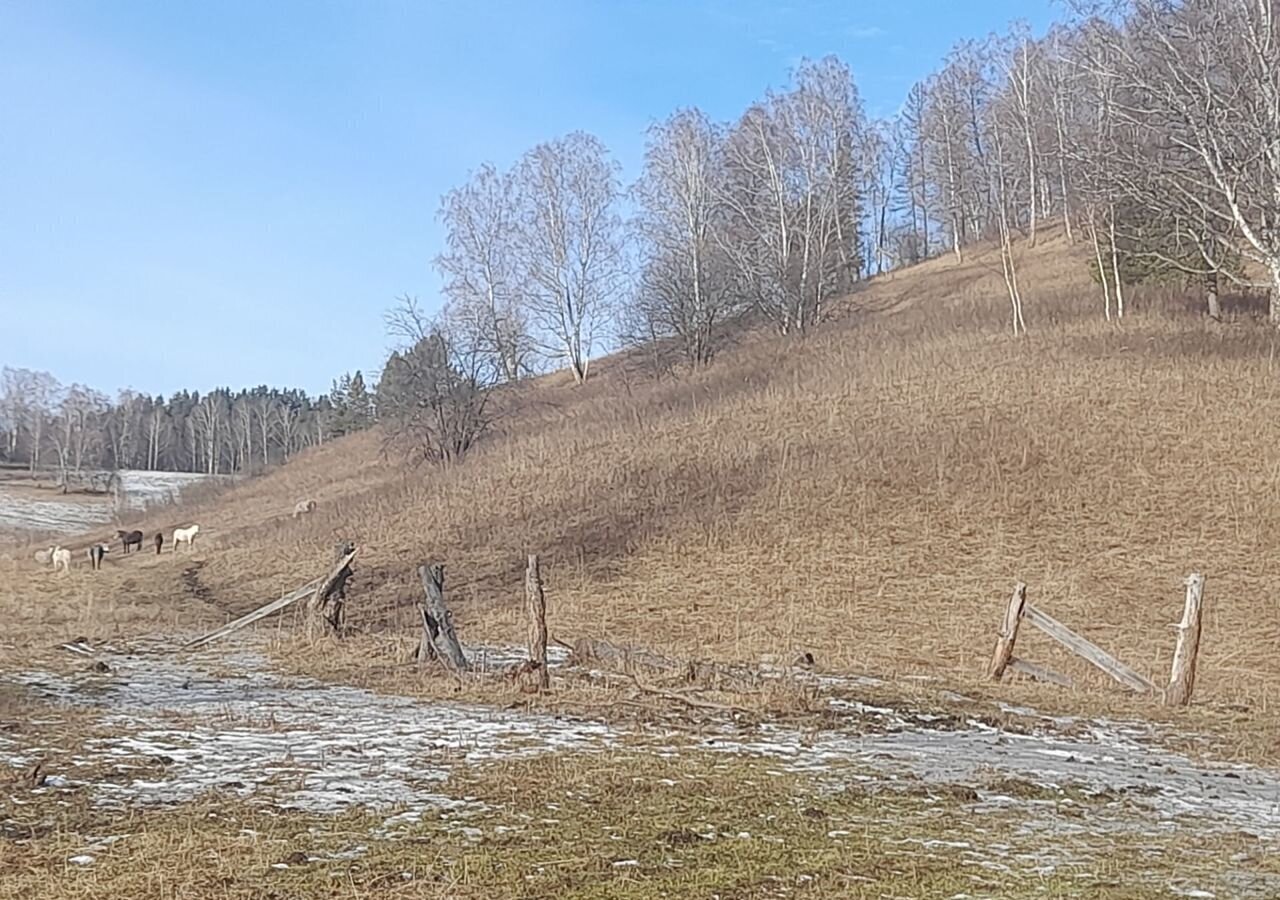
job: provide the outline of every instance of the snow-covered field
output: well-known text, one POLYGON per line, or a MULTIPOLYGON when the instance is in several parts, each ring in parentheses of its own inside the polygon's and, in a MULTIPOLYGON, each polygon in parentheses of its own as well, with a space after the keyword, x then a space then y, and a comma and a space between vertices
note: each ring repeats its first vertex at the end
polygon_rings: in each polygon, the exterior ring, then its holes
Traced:
MULTIPOLYGON (((67 498, 53 490, 47 491, 47 497, 39 495, 23 482, 0 483, 0 531, 28 532, 54 534, 76 534, 112 521, 116 513, 111 495, 77 495, 67 498)), ((124 503, 127 510, 141 510, 176 501, 185 488, 220 477, 193 473, 126 470, 119 473, 124 493, 124 503)))

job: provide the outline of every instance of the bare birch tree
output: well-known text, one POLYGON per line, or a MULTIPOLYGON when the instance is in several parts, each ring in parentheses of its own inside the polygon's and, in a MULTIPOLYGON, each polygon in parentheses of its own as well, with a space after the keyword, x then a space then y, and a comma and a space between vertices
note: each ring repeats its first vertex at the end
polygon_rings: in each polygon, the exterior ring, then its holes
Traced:
MULTIPOLYGON (((1005 40, 996 57, 1003 72, 1005 117, 1015 124, 1017 134, 1020 139, 1022 163, 1025 170, 1025 213, 1030 244, 1035 245, 1037 232, 1037 207, 1040 203, 1039 156, 1036 139, 1039 116, 1034 104, 1038 93, 1038 52, 1031 38, 1029 26, 1019 22, 1005 40)), ((1009 229, 1007 203, 1001 202, 1001 234, 1009 229)), ((1010 146, 1000 148, 1005 159, 997 166, 1002 172, 1006 166, 1012 163, 1010 146)), ((998 185, 997 190, 1003 192, 1006 185, 998 185)))
POLYGON ((723 134, 700 110, 686 108, 650 128, 642 175, 631 190, 638 209, 633 225, 642 256, 640 276, 631 309, 644 339, 676 336, 691 366, 707 365, 714 353, 718 330, 724 319, 735 311, 737 303, 720 237, 724 227, 724 212, 719 201, 720 157, 723 134))
POLYGON ((899 178, 905 162, 905 141, 899 133, 896 123, 884 120, 878 120, 867 124, 862 141, 863 183, 869 238, 867 249, 868 270, 874 268, 875 274, 880 274, 892 265, 890 242, 891 227, 890 214, 899 178))
POLYGON ((932 198, 928 174, 927 141, 925 132, 928 108, 927 83, 919 82, 911 87, 898 118, 899 136, 902 142, 903 188, 905 206, 910 212, 910 229, 916 249, 908 261, 916 261, 928 258, 930 254, 930 217, 932 198))
POLYGON ((454 325, 468 331, 467 341, 479 351, 490 354, 503 379, 513 382, 528 372, 533 347, 526 316, 518 300, 522 276, 512 244, 512 234, 519 216, 511 173, 499 173, 492 165, 484 164, 461 186, 444 195, 438 216, 446 228, 446 250, 435 261, 445 280, 444 290, 453 311, 454 325))
POLYGON ((525 279, 524 305, 541 338, 543 351, 549 358, 566 362, 578 383, 585 381, 595 346, 607 324, 622 286, 625 270, 621 221, 618 212, 618 168, 598 139, 581 131, 528 150, 515 169, 514 184, 520 212, 513 248, 525 279))
POLYGON ((1133 139, 1125 142, 1122 160, 1127 187, 1175 224, 1211 221, 1216 227, 1203 231, 1217 246, 1217 254, 1236 253, 1264 270, 1271 297, 1269 315, 1273 324, 1280 325, 1280 106, 1280 12, 1273 0, 1128 0, 1124 28, 1108 31, 1108 50, 1116 65, 1111 73, 1118 83, 1116 116, 1132 129, 1133 139))
POLYGON ((725 145, 725 176, 721 198, 728 220, 720 245, 731 260, 738 283, 760 311, 783 334, 802 333, 824 319, 831 299, 848 290, 861 275, 860 230, 861 213, 860 170, 856 155, 865 126, 861 106, 848 66, 832 56, 817 62, 805 61, 794 71, 790 90, 769 94, 748 110, 728 135, 725 145))

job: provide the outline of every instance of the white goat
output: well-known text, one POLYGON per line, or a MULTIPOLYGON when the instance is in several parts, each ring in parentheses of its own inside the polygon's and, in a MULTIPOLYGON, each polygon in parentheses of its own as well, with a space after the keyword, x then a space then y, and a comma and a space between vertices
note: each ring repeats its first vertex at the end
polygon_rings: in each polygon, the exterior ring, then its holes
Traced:
POLYGON ((189 549, 193 549, 194 540, 201 527, 197 524, 184 528, 174 529, 172 540, 174 552, 177 552, 179 544, 187 544, 189 549))
POLYGON ((72 561, 72 554, 70 550, 56 546, 51 556, 55 572, 69 572, 72 561))
POLYGON ((293 509, 292 518, 296 519, 303 515, 314 512, 316 508, 316 501, 309 499, 298 502, 293 509))

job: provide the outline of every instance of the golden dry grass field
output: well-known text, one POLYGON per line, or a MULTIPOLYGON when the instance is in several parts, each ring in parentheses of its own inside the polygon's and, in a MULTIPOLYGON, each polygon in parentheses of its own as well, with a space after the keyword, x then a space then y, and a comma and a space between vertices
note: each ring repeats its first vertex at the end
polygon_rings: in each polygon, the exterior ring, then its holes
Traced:
MULTIPOLYGON (((922 683, 1051 711, 1154 719, 1209 736, 1216 756, 1273 766, 1280 763, 1280 381, 1274 332, 1243 316, 1215 326, 1170 298, 1138 294, 1124 322, 1106 323, 1082 253, 1058 237, 1019 250, 1029 335, 1012 338, 996 254, 975 251, 962 262, 947 256, 874 281, 841 303, 830 325, 801 340, 748 332, 701 373, 658 373, 643 351, 602 360, 583 388, 556 374, 503 399, 511 411, 496 434, 457 466, 405 466, 372 431, 319 448, 268 474, 139 523, 145 531, 198 522, 203 530, 193 552, 116 557, 97 575, 83 562, 66 578, 35 568, 26 547, 0 560, 0 650, 25 661, 76 635, 107 639, 217 625, 323 573, 340 538, 361 547, 347 613, 358 636, 316 652, 288 644, 281 652, 309 674, 395 689, 404 664, 390 652, 418 626, 416 566, 428 559, 446 564, 447 590, 463 643, 520 643, 524 638, 522 579, 526 553, 542 555, 552 636, 607 638, 678 656, 751 663, 812 652, 821 672, 871 675, 915 692, 922 683), (1204 633, 1194 704, 1174 713, 1145 698, 1129 697, 1027 627, 1018 653, 1077 679, 1074 690, 982 679, 1006 599, 1015 580, 1027 582, 1030 600, 1159 684, 1167 679, 1186 575, 1195 570, 1207 575, 1204 633), (290 519, 296 500, 315 498, 314 515, 290 519)), ((956 887, 929 868, 915 884, 918 897, 956 887)), ((823 896, 857 896, 856 882, 820 880, 823 896)), ((669 896, 708 896, 709 883, 676 881, 669 896)), ((449 864, 441 870, 462 897, 474 887, 449 864)), ((910 882, 883 882, 886 891, 912 896, 910 882)), ((733 896, 771 895, 754 880, 733 896)), ((587 890, 587 878, 548 891, 587 890)), ((1049 896, 1072 895, 1069 886, 1050 885, 1049 896)))
MULTIPOLYGON (((849 299, 836 324, 802 341, 750 334, 705 372, 655 380, 642 357, 605 359, 584 389, 554 375, 527 387, 500 433, 454 468, 407 467, 385 454, 376 431, 342 440, 217 496, 139 524, 146 531, 199 521, 204 530, 193 555, 114 557, 99 577, 83 566, 68 579, 35 570, 25 549, 4 560, 0 604, 16 644, 71 635, 220 622, 319 575, 339 537, 357 541, 362 552, 349 619, 360 630, 409 630, 416 623, 417 565, 428 558, 447 565, 448 590, 464 639, 522 641, 521 589, 525 553, 542 554, 556 637, 601 636, 700 657, 741 661, 811 650, 824 668, 969 679, 981 674, 1011 584, 1021 578, 1034 601, 1155 680, 1167 672, 1184 577, 1194 569, 1208 576, 1206 630, 1197 696, 1204 702, 1242 704, 1261 714, 1280 705, 1280 553, 1280 390, 1272 333, 1250 323, 1210 327, 1197 318, 1140 311, 1120 325, 1102 323, 1097 295, 1079 255, 1050 240, 1023 252, 1031 335, 1015 341, 1001 329, 1006 311, 994 258, 939 259, 879 281, 849 299), (316 498, 318 513, 296 522, 288 516, 298 498, 316 498)), ((1059 667, 1090 680, 1073 661, 1059 667)))

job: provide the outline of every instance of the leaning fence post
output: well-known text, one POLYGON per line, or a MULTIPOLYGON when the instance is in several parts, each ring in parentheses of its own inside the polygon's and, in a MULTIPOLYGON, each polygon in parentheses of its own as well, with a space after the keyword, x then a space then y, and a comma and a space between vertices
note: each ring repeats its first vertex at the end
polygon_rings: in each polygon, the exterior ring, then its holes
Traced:
POLYGON ((1026 584, 1017 582, 1006 609, 1000 633, 987 674, 991 680, 1000 681, 1013 656, 1013 652, 1026 601, 1026 584))
POLYGON ((547 690, 550 686, 547 652, 548 634, 546 624, 546 602, 540 573, 539 560, 536 554, 528 555, 525 584, 526 608, 528 619, 528 637, 530 661, 537 666, 538 683, 540 690, 547 690))
POLYGON ((1202 574, 1193 573, 1186 580, 1186 593, 1183 617, 1180 623, 1172 625, 1178 632, 1169 685, 1164 694, 1164 703, 1168 706, 1184 706, 1189 703, 1194 689, 1197 659, 1201 630, 1203 594, 1205 579, 1202 574))

